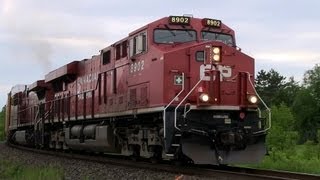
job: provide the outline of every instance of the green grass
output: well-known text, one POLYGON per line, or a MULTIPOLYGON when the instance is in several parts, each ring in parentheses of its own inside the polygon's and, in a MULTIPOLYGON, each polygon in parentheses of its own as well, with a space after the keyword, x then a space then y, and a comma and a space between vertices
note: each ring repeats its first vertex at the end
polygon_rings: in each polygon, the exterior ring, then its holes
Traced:
POLYGON ((1 112, 0 113, 0 141, 3 141, 5 139, 4 128, 5 112, 3 111, 1 112))
POLYGON ((306 173, 315 174, 320 174, 320 144, 313 144, 308 142, 303 145, 297 145, 290 148, 284 151, 280 151, 270 152, 270 155, 265 157, 261 164, 253 165, 249 165, 245 167, 249 167, 265 169, 282 170, 286 171, 306 173))
POLYGON ((40 167, 24 166, 20 164, 10 162, 6 161, 0 161, 0 179, 11 179, 16 180, 14 179, 21 180, 43 180, 41 179, 50 180, 56 180, 63 179, 63 171, 59 168, 51 166, 45 167, 40 167))
POLYGON ((4 128, 4 122, 1 118, 0 116, 0 141, 3 141, 5 139, 4 128))
MULTIPOLYGON (((36 167, 14 163, 8 161, 2 160, 0 160, 0 179, 27 180, 56 180, 63 179, 64 175, 62 169, 53 166, 41 167, 36 167)), ((3 110, 0 114, 0 141, 2 141, 5 139, 4 132, 4 121, 5 113, 3 110)))

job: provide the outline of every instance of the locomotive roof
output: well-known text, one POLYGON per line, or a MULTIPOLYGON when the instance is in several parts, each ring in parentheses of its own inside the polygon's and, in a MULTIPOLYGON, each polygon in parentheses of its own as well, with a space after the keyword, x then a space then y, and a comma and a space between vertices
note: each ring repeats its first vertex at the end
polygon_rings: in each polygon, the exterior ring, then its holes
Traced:
MULTIPOLYGON (((168 17, 164 17, 147 24, 135 30, 128 34, 128 36, 100 50, 100 52, 103 51, 108 50, 117 44, 118 44, 124 41, 128 40, 129 37, 138 33, 150 27, 151 28, 156 28, 164 25, 166 26, 182 28, 185 25, 175 26, 180 24, 176 24, 174 25, 170 24, 169 19, 173 17, 187 18, 191 21, 186 25, 192 27, 197 27, 202 26, 203 21, 209 19, 207 18, 196 18, 188 16, 170 16, 168 17)), ((70 73, 75 73, 75 69, 74 64, 75 66, 78 62, 82 62, 80 61, 74 61, 52 71, 45 75, 45 82, 47 82, 70 73)), ((234 34, 234 31, 226 25, 219 20, 211 19, 208 20, 213 20, 218 21, 222 24, 217 28, 213 28, 214 31, 217 31, 230 33, 234 34)), ((92 59, 96 56, 100 55, 96 55, 89 59, 92 59)), ((81 61, 83 61, 88 60, 87 58, 81 61)), ((207 27, 211 30, 211 27, 207 27)))
MULTIPOLYGON (((192 23, 190 23, 190 25, 192 28, 194 24, 198 25, 202 23, 204 19, 205 20, 209 19, 207 18, 196 18, 188 16, 167 16, 169 17, 164 17, 149 23, 129 33, 127 37, 123 38, 108 46, 100 50, 101 51, 109 50, 112 47, 116 44, 120 43, 128 39, 128 37, 129 37, 138 33, 150 27, 156 27, 160 25, 168 24, 168 19, 171 17, 186 17, 190 18, 191 21, 192 19, 192 23)), ((234 33, 233 29, 232 29, 225 24, 219 20, 215 20, 218 21, 221 23, 221 27, 219 28, 221 32, 226 32, 234 34, 234 33)), ((213 30, 217 30, 215 27, 213 30)), ((214 20, 216 19, 211 19, 214 20)))

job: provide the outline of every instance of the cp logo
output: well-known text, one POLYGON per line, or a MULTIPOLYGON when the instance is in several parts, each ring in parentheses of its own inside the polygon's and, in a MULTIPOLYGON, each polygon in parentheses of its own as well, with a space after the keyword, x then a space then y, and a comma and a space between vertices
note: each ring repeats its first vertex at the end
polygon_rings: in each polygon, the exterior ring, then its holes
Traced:
MULTIPOLYGON (((230 78, 232 75, 232 68, 228 66, 217 65, 219 66, 217 68, 220 72, 220 81, 223 81, 224 76, 226 78, 230 78)), ((205 73, 205 71, 214 70, 216 70, 215 66, 210 65, 206 65, 202 64, 200 67, 200 78, 203 78, 204 81, 210 81, 210 76, 206 76, 205 73)), ((215 78, 217 77, 213 76, 213 80, 215 80, 215 78)))

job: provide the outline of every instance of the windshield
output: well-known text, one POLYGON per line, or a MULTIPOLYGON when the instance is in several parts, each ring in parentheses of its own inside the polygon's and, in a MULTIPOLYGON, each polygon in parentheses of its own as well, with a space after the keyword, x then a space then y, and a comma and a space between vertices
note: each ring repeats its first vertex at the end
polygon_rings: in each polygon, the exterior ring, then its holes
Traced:
POLYGON ((231 35, 218 33, 212 32, 202 31, 202 39, 207 40, 213 40, 220 41, 228 45, 232 45, 233 47, 234 43, 231 35))
POLYGON ((161 29, 156 29, 154 32, 154 41, 157 43, 169 43, 167 44, 176 43, 181 43, 185 42, 194 41, 196 40, 196 31, 192 30, 179 30, 161 29))

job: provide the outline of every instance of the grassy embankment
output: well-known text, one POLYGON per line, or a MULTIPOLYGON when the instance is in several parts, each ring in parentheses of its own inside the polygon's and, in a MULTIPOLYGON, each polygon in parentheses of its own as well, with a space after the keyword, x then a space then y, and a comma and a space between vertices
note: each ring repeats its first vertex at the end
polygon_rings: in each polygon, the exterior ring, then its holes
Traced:
MULTIPOLYGON (((48 167, 36 167, 24 165, 15 162, 11 162, 4 160, 0 160, 0 179, 23 179, 27 180, 54 179, 56 180, 63 179, 63 170, 57 167, 50 166, 48 167)), ((5 111, 3 110, 0 114, 0 141, 3 141, 5 137, 4 134, 4 125, 5 111)))
POLYGON ((278 107, 272 107, 272 113, 273 125, 267 136, 267 145, 269 153, 269 156, 265 156, 264 160, 260 164, 254 165, 248 165, 251 167, 267 169, 283 170, 287 171, 308 173, 315 174, 320 174, 320 129, 318 135, 318 142, 313 142, 307 141, 306 143, 299 145, 297 144, 301 135, 296 131, 294 129, 293 125, 296 120, 295 119, 289 107, 282 105, 278 107))
POLYGON ((301 145, 296 145, 292 147, 286 151, 279 151, 272 153, 268 156, 266 156, 262 162, 262 163, 255 165, 249 165, 249 167, 264 169, 282 170, 286 171, 299 172, 305 173, 318 174, 320 175, 320 146, 312 143, 310 142, 305 143, 307 144, 301 145))
POLYGON ((3 141, 5 137, 4 132, 4 125, 5 121, 4 123, 5 117, 5 112, 3 109, 0 113, 0 141, 3 141))
POLYGON ((33 180, 43 180, 41 179, 56 180, 63 179, 63 171, 60 169, 56 167, 50 167, 52 166, 46 167, 37 167, 27 166, 19 164, 6 161, 0 160, 0 179, 14 179, 33 180))

